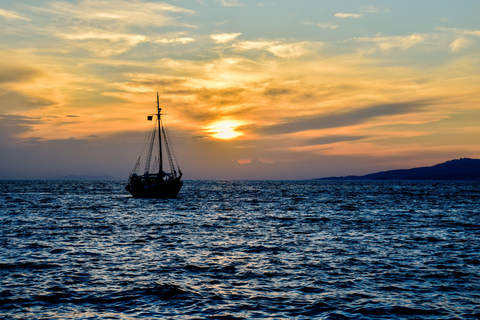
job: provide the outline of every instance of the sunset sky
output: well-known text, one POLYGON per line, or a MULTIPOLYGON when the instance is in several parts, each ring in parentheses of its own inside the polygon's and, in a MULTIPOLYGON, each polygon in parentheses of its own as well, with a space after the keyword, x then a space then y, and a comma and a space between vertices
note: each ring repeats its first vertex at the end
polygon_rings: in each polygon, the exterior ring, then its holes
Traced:
POLYGON ((158 1, 93 0, 61 1, 20 0, 0 1, 0 179, 38 179, 72 174, 105 175, 126 179, 138 157, 146 132, 152 127, 145 117, 154 112, 157 92, 185 179, 305 179, 336 175, 363 174, 391 169, 427 166, 460 157, 480 158, 480 0, 416 0, 388 1, 337 0, 180 0, 158 1))

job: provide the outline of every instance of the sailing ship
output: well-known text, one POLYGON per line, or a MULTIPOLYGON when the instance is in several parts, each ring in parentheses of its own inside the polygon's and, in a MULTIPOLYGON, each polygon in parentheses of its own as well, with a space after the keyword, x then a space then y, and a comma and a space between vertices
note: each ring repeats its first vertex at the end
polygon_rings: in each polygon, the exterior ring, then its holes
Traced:
MULTIPOLYGON (((148 145, 148 152, 146 158, 144 174, 139 174, 141 158, 145 150, 142 151, 128 179, 128 185, 124 188, 135 198, 176 198, 183 184, 181 180, 182 174, 174 153, 164 125, 161 118, 161 110, 159 102, 159 96, 157 91, 157 102, 156 106, 157 110, 156 114, 149 115, 147 119, 151 122, 155 117, 155 122, 153 129, 147 137, 148 145), (170 173, 164 172, 163 159, 163 149, 165 149, 167 156, 170 169, 170 173), (152 157, 155 158, 152 168, 154 170, 158 168, 158 172, 151 173, 150 169, 152 157), (154 149, 155 145, 158 147, 154 155, 154 149), (158 139, 157 143, 154 142, 158 139)), ((147 146, 146 142, 143 149, 147 146)))

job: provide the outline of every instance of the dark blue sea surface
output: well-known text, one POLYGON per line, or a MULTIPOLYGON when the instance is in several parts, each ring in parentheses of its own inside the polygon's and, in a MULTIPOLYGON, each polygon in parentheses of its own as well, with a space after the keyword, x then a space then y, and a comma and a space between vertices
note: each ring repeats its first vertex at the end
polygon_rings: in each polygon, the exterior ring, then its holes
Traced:
POLYGON ((480 319, 480 182, 245 181, 186 181, 178 199, 133 199, 123 190, 125 181, 0 181, 0 318, 20 319, 291 319, 480 319))

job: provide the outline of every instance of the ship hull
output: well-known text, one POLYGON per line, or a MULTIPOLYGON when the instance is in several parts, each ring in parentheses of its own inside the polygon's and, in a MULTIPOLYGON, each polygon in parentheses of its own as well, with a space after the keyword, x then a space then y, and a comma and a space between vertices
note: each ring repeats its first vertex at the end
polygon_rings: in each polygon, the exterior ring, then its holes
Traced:
POLYGON ((142 179, 130 179, 128 185, 124 188, 135 198, 176 198, 183 184, 179 177, 175 179, 163 181, 164 180, 152 180, 146 181, 142 179))

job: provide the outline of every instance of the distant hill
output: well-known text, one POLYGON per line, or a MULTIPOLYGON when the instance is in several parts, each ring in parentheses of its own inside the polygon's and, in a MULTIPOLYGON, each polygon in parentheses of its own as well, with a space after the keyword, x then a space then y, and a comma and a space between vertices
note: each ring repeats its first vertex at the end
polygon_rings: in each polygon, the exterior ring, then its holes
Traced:
POLYGON ((83 175, 72 175, 74 174, 70 175, 63 176, 57 177, 53 177, 47 179, 49 180, 113 180, 116 178, 106 175, 95 176, 83 175))
POLYGON ((410 169, 402 169, 386 171, 359 176, 329 177, 317 179, 315 180, 480 180, 480 159, 461 158, 449 161, 429 167, 422 167, 410 169))

